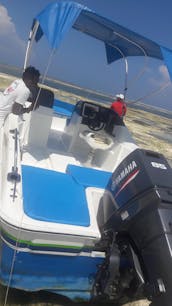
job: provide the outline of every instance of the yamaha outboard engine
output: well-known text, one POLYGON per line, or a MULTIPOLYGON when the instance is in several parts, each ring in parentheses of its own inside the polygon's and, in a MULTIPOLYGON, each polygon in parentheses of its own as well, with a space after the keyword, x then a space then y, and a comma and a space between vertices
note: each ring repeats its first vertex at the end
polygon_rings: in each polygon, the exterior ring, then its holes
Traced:
MULTIPOLYGON (((165 158, 160 154, 150 151, 138 149, 126 157, 113 174, 110 180, 105 193, 103 201, 104 216, 105 220, 104 233, 112 232, 115 233, 115 249, 118 245, 118 252, 115 252, 116 263, 113 265, 113 272, 110 267, 112 260, 109 259, 110 278, 114 277, 116 284, 121 282, 122 273, 125 269, 127 259, 132 272, 134 266, 135 274, 135 293, 139 287, 142 287, 142 293, 152 301, 151 305, 162 306, 172 306, 172 170, 165 158), (115 264, 118 265, 118 273, 114 272, 115 264), (127 253, 131 255, 123 256, 127 253)), ((129 284, 129 272, 125 282, 129 284)), ((111 287, 115 284, 111 280, 111 287)), ((107 291, 107 286, 104 290, 107 291)))

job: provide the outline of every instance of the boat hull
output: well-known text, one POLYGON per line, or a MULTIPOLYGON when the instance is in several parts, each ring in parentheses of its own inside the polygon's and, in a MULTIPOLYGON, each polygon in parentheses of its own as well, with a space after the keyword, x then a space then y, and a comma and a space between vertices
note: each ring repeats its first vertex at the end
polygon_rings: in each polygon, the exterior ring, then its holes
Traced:
POLYGON ((58 294, 64 295, 74 300, 80 299, 89 300, 91 296, 91 292, 98 266, 102 264, 104 258, 92 256, 94 255, 88 252, 80 254, 73 253, 73 255, 68 255, 68 253, 62 255, 58 255, 46 250, 30 250, 22 247, 16 244, 16 246, 13 245, 1 238, 0 271, 0 277, 2 284, 7 285, 11 287, 28 291, 32 291, 45 290, 52 291, 58 294))

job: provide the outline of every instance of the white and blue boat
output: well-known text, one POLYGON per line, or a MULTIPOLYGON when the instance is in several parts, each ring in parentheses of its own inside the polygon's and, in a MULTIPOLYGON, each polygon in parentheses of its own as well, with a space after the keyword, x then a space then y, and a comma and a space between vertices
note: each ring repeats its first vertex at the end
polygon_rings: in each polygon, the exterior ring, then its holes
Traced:
MULTIPOLYGON (((3 285, 28 291, 48 290, 66 296, 73 300, 103 300, 112 301, 131 300, 147 296, 152 301, 152 305, 161 306, 168 306, 172 298, 172 276, 169 272, 172 267, 171 255, 172 241, 170 224, 172 220, 172 171, 166 159, 159 153, 140 149, 130 134, 122 119, 105 105, 88 101, 78 101, 75 106, 68 103, 50 101, 39 102, 39 108, 24 116, 22 124, 11 114, 0 131, 0 154, 1 158, 0 185, 0 218, 1 224, 0 247, 0 280, 3 285)), ((98 40, 106 47, 105 55, 109 64, 121 58, 125 60, 127 72, 127 56, 146 56, 164 60, 170 74, 172 74, 172 51, 101 16, 79 4, 65 1, 51 3, 35 17, 26 52, 25 67, 29 64, 29 56, 34 40, 38 43, 42 35, 46 36, 52 49, 58 48, 68 31, 73 28, 98 40)))

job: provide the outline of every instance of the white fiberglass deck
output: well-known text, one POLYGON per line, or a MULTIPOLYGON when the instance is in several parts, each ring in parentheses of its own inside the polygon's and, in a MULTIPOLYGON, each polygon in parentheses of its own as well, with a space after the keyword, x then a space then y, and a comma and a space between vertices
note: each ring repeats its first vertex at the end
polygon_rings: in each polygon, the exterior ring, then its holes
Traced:
MULTIPOLYGON (((60 117, 51 110, 41 106, 38 111, 32 112, 30 121, 29 120, 29 116, 26 115, 26 121, 24 124, 22 135, 24 144, 23 147, 22 164, 63 172, 65 173, 68 164, 80 165, 106 171, 112 172, 123 158, 137 147, 133 141, 128 131, 125 127, 117 126, 116 125, 114 133, 115 137, 108 137, 110 142, 113 143, 105 150, 103 142, 101 147, 101 142, 96 149, 91 148, 90 144, 84 140, 83 134, 88 132, 88 128, 80 123, 80 119, 73 117, 69 125, 65 117, 60 117), (28 125, 30 123, 29 132, 28 130, 28 125)), ((105 137, 102 131, 94 134, 105 137)))
MULTIPOLYGON (((1 217, 15 227, 20 227, 22 223, 22 230, 36 231, 44 233, 46 238, 45 230, 49 233, 69 234, 100 239, 100 234, 97 222, 97 215, 100 199, 105 189, 109 178, 113 170, 129 152, 133 151, 136 147, 125 126, 115 126, 114 135, 109 135, 102 131, 94 134, 109 139, 106 150, 99 144, 97 149, 93 149, 87 141, 83 137, 86 133, 90 132, 87 125, 81 123, 82 117, 75 112, 68 123, 65 117, 57 116, 52 109, 41 107, 38 110, 24 116, 24 121, 21 122, 18 134, 20 138, 18 151, 17 164, 18 170, 22 180, 16 186, 15 196, 13 198, 11 190, 15 190, 13 182, 4 180, 11 171, 14 164, 14 136, 10 131, 14 129, 12 117, 10 122, 4 127, 5 133, 3 151, 3 155, 6 160, 2 170, 3 179, 2 180, 2 194, 1 217), (83 199, 82 204, 84 205, 85 215, 81 218, 74 216, 72 220, 66 216, 63 223, 64 211, 60 210, 60 214, 56 213, 56 217, 49 213, 48 209, 53 210, 53 205, 57 205, 58 192, 62 198, 58 200, 58 205, 65 206, 70 208, 70 202, 74 200, 77 204, 75 208, 79 207, 78 211, 84 211, 77 200, 77 195, 80 193, 83 199), (72 191, 65 187, 71 185, 75 185, 72 191), (51 203, 49 200, 49 193, 52 192, 51 203), (39 201, 38 210, 34 209, 39 201), (61 183, 58 184, 57 176, 61 183)), ((32 234, 28 234, 31 235, 28 239, 32 239, 32 234)))

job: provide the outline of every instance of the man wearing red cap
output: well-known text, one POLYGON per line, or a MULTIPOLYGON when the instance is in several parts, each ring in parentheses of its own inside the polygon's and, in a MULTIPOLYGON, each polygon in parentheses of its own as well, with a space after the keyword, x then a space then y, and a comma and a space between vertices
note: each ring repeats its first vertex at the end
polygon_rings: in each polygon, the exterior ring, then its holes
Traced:
POLYGON ((111 108, 114 111, 122 118, 125 116, 127 110, 126 103, 124 101, 124 96, 123 94, 119 94, 117 95, 116 96, 116 100, 112 103, 111 108))

